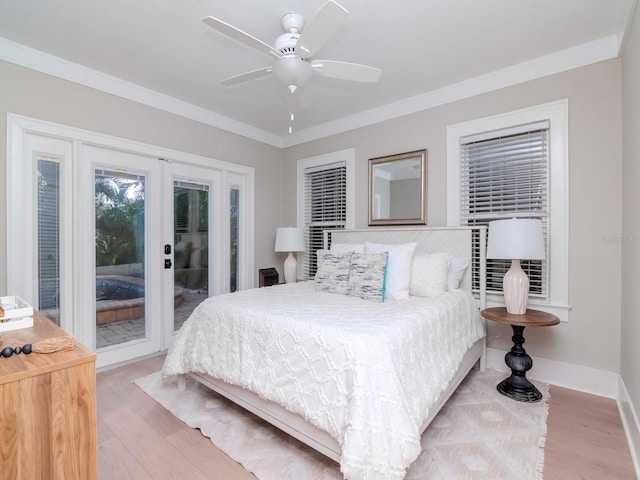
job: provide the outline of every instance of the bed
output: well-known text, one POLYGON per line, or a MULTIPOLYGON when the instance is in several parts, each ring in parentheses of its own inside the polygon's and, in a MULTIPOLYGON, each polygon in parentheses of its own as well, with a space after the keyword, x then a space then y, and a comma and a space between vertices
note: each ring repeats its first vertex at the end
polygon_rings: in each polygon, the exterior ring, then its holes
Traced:
MULTIPOLYGON (((458 272, 460 278, 442 294, 378 301, 321 290, 325 285, 311 281, 243 291, 211 298, 201 304, 182 327, 167 355, 163 370, 165 379, 177 378, 179 386, 184 385, 184 375, 188 375, 339 463, 345 479, 402 479, 408 467, 420 452, 420 436, 477 361, 484 369, 485 327, 478 311, 485 303, 484 274, 480 275, 479 296, 472 296, 471 267, 458 272)), ((397 258, 393 252, 412 244, 412 268, 439 255, 446 255, 449 263, 471 257, 473 245, 484 245, 486 232, 482 227, 365 229, 326 232, 325 242, 333 247, 324 257, 343 258, 337 253, 377 247, 388 250, 384 284, 391 286, 397 258)), ((374 257, 351 253, 351 277, 356 259, 374 257)), ((480 247, 480 272, 485 270, 485 251, 480 247)))

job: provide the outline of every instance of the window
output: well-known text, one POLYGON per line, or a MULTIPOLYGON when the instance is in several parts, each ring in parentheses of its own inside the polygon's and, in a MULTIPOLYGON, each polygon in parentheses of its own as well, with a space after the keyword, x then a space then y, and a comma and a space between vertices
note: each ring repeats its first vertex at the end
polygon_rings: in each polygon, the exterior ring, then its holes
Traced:
MULTIPOLYGON (((463 137, 460 140, 460 220, 462 224, 487 226, 490 221, 515 217, 541 219, 546 245, 548 241, 548 145, 549 121, 524 125, 516 128, 463 137)), ((523 260, 521 264, 530 281, 530 294, 546 299, 547 292, 547 262, 523 260)), ((512 263, 508 260, 487 259, 487 292, 502 293, 502 278, 512 263)), ((479 267, 473 269, 474 287, 479 285, 479 267)))
MULTIPOLYGON (((564 100, 450 126, 447 129, 447 219, 449 225, 486 225, 492 220, 515 217, 536 218, 542 220, 547 252, 546 260, 522 262, 530 279, 530 303, 536 308, 554 313, 566 322, 568 315, 568 193, 567 170, 568 163, 567 144, 568 101, 564 100)), ((502 304, 502 279, 511 262, 487 259, 487 279, 488 305, 502 304)), ((479 282, 478 271, 475 267, 473 274, 474 286, 479 282)))
POLYGON ((313 279, 317 269, 316 251, 323 248, 323 230, 328 229, 335 230, 344 228, 346 224, 346 166, 343 161, 337 164, 305 169, 305 196, 304 213, 305 251, 309 254, 305 256, 304 269, 304 279, 313 279))
POLYGON ((208 232, 208 217, 209 187, 206 185, 202 185, 189 181, 174 181, 174 227, 176 233, 185 233, 208 232))
POLYGON ((316 251, 323 247, 323 231, 330 230, 353 228, 353 175, 354 151, 351 149, 303 160, 298 161, 298 225, 302 225, 305 233, 305 249, 303 262, 298 262, 302 269, 299 275, 306 279, 313 279, 317 268, 316 257, 316 251))

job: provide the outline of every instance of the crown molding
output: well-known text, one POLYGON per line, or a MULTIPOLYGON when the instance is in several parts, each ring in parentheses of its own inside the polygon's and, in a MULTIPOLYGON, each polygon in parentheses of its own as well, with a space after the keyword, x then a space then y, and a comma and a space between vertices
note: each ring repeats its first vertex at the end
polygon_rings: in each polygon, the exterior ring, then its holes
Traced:
POLYGON ((630 31, 635 17, 635 13, 638 6, 638 0, 624 0, 622 11, 619 19, 618 32, 621 32, 617 35, 618 45, 618 53, 621 55, 625 45, 627 36, 626 33, 630 31))
POLYGON ((592 42, 583 44, 528 61, 517 64, 422 94, 349 116, 314 127, 299 131, 284 138, 284 148, 304 143, 358 128, 378 123, 407 115, 445 104, 468 98, 543 77, 618 57, 619 43, 618 36, 612 35, 592 42))
POLYGON ((0 37, 0 59, 5 61, 78 84, 111 94, 193 120, 279 148, 283 146, 282 137, 251 126, 178 99, 101 72, 31 48, 4 38, 0 37))
MULTIPOLYGON (((606 37, 511 66, 438 89, 342 118, 284 136, 276 135, 169 96, 8 40, 0 37, 0 59, 12 63, 149 106, 196 121, 279 148, 285 148, 400 117, 431 108, 561 72, 618 57, 622 38, 619 34, 606 37)), ((638 1, 632 0, 633 6, 638 1)))

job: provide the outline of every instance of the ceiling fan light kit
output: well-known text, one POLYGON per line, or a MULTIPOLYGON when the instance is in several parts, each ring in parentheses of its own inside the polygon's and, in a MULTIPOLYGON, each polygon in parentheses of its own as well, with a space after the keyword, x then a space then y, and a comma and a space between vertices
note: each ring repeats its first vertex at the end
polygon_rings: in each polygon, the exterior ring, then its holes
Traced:
POLYGON ((274 69, 276 76, 281 83, 287 86, 290 92, 293 93, 300 87, 304 86, 312 77, 314 70, 308 62, 296 56, 294 56, 280 58, 274 65, 274 69))
POLYGON ((272 65, 229 77, 221 81, 222 84, 231 85, 260 78, 274 73, 279 82, 292 94, 310 81, 314 73, 327 77, 358 82, 377 82, 383 72, 375 67, 346 62, 323 60, 310 60, 314 53, 321 49, 327 42, 346 22, 348 11, 333 0, 327 0, 306 24, 302 16, 293 12, 285 14, 280 21, 285 33, 277 37, 274 47, 219 19, 212 17, 205 17, 202 21, 219 32, 244 44, 272 58, 277 57, 272 65))

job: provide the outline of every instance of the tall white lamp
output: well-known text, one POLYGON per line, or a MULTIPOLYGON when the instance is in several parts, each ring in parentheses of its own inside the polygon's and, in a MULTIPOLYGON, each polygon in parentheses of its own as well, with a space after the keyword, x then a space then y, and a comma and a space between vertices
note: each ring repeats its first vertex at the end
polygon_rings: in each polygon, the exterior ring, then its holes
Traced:
POLYGON ((512 260, 511 266, 504 276, 503 283, 503 290, 507 312, 511 314, 526 314, 529 291, 529 279, 520 266, 520 260, 543 260, 545 256, 544 240, 541 221, 537 219, 523 219, 513 218, 513 219, 493 221, 489 223, 487 258, 498 259, 508 259, 512 260))
POLYGON ((277 252, 289 252, 284 264, 284 275, 286 283, 292 283, 296 281, 296 259, 292 252, 304 251, 304 234, 302 228, 290 227, 282 227, 277 229, 276 237, 275 250, 277 252))

